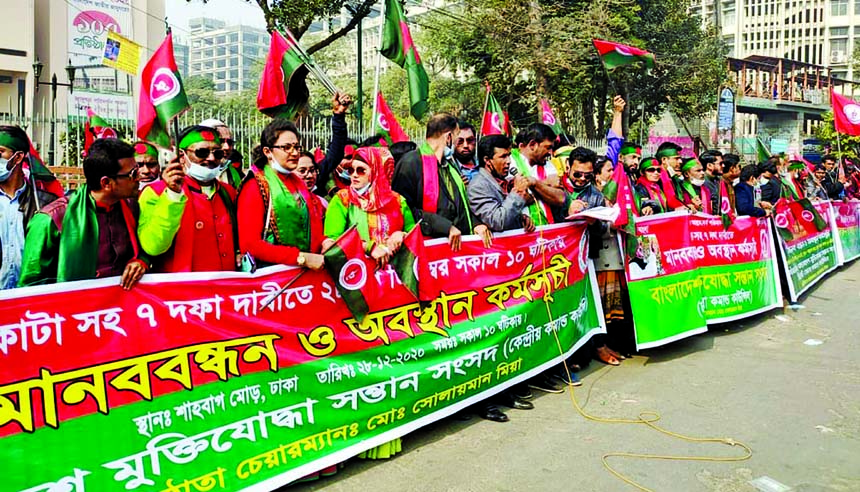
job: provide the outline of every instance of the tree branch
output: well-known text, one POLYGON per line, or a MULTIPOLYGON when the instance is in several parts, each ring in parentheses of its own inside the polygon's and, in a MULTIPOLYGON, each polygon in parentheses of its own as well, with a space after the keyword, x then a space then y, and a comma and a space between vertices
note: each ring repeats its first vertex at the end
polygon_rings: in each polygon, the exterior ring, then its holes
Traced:
POLYGON ((356 27, 361 20, 368 16, 371 11, 372 6, 376 3, 376 0, 365 0, 355 9, 355 13, 349 23, 339 30, 331 34, 326 38, 313 45, 306 50, 308 54, 312 54, 328 46, 338 39, 344 36, 356 27))

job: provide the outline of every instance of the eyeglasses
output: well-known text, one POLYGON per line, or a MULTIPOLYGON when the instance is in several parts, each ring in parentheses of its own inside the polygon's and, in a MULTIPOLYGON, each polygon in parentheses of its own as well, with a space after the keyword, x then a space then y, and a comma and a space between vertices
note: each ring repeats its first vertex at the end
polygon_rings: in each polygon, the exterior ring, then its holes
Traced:
POLYGON ((304 149, 301 145, 297 143, 294 144, 290 143, 280 145, 274 145, 270 147, 273 149, 280 149, 286 152, 293 150, 300 153, 304 149))
POLYGON ((122 178, 127 178, 132 180, 136 180, 139 176, 140 168, 137 166, 127 173, 117 174, 109 176, 115 179, 122 178))
POLYGON ((649 168, 644 171, 644 172, 649 173, 658 173, 660 172, 660 168, 649 168))
POLYGON ((221 149, 198 148, 193 151, 194 155, 200 160, 204 160, 208 158, 210 154, 214 156, 215 160, 221 160, 225 157, 225 152, 221 149))
POLYGON ((363 176, 368 173, 368 169, 364 167, 345 167, 344 172, 351 176, 351 175, 355 174, 359 176, 363 176))
POLYGON ((574 179, 579 179, 584 178, 589 180, 593 178, 594 174, 593 172, 580 172, 576 171, 572 173, 572 175, 574 179))
POLYGON ((235 144, 235 140, 233 139, 223 139, 222 142, 223 143, 227 144, 228 146, 233 147, 235 144))

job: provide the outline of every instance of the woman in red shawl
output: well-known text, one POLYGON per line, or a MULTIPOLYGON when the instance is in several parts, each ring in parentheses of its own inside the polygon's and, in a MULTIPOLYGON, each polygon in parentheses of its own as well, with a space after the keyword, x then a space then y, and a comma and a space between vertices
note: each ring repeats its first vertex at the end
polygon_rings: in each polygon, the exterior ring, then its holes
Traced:
POLYGON ((356 151, 351 162, 343 168, 350 176, 350 186, 337 192, 329 204, 325 219, 323 250, 329 249, 335 240, 354 225, 365 244, 365 252, 381 265, 385 264, 401 245, 405 236, 415 225, 413 217, 405 199, 391 189, 385 166, 394 159, 381 149, 374 147, 363 147, 356 151))

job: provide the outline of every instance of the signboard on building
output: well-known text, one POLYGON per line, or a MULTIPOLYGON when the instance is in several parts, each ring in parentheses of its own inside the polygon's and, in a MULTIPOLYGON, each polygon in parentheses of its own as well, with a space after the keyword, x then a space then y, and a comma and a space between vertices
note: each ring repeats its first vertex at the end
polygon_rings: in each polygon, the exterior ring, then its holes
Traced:
POLYGON ((98 115, 109 120, 135 121, 134 103, 132 97, 128 95, 101 93, 89 91, 77 90, 69 96, 69 103, 68 114, 70 121, 74 121, 83 122, 86 118, 87 108, 91 108, 98 115))
POLYGON ((734 124, 735 110, 735 97, 734 93, 729 87, 721 89, 718 106, 718 130, 722 131, 731 130, 734 124))
POLYGON ((71 64, 77 67, 95 65, 100 65, 104 56, 108 31, 113 31, 128 38, 132 37, 132 27, 131 0, 66 0, 68 7, 68 51, 71 64))

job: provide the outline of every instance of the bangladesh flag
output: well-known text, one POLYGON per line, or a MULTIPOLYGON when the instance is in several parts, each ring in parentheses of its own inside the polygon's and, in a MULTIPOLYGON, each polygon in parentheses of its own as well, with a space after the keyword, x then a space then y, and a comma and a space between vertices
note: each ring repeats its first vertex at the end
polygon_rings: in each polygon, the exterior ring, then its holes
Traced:
POLYGON ((643 61, 649 70, 654 68, 655 64, 655 57, 653 54, 641 49, 619 43, 597 39, 593 39, 593 43, 598 52, 599 57, 607 70, 634 63, 638 61, 643 61))
POLYGON ((376 120, 374 123, 374 133, 381 134, 387 145, 391 145, 398 142, 409 141, 409 137, 404 131, 389 107, 381 92, 378 92, 376 96, 376 103, 377 109, 376 120))
POLYGON ((270 49, 266 59, 266 63, 262 73, 257 97, 257 109, 268 116, 293 119, 300 110, 308 103, 309 95, 306 80, 309 70, 297 47, 290 41, 286 40, 278 31, 272 31, 270 49))
POLYGON ((391 258, 390 263, 404 286, 418 299, 420 299, 419 288, 419 260, 424 254, 424 238, 419 223, 414 226, 412 230, 405 237, 401 247, 395 255, 391 258))
POLYGON ((561 123, 557 120, 549 103, 546 99, 541 99, 540 103, 541 119, 541 123, 545 124, 551 127, 556 134, 556 135, 561 136, 564 132, 561 123))
POLYGON ((429 88, 429 80, 412 39, 409 27, 399 1, 395 0, 385 0, 385 19, 383 29, 383 37, 380 49, 381 54, 407 71, 408 87, 410 98, 412 116, 417 119, 421 119, 428 110, 429 88))
POLYGON ((335 284, 338 292, 354 316, 360 323, 371 310, 371 305, 375 304, 375 300, 382 297, 380 288, 375 277, 376 263, 365 254, 363 242, 356 228, 352 227, 343 234, 330 249, 325 252, 325 268, 330 274, 335 284))
POLYGON ((510 123, 508 114, 501 106, 493 95, 490 88, 489 84, 487 84, 487 100, 481 128, 481 136, 498 134, 511 135, 510 128, 510 123))
POLYGON ((152 142, 161 147, 170 147, 169 125, 171 120, 179 115, 190 107, 186 97, 174 58, 172 34, 168 33, 165 39, 144 67, 141 76, 141 82, 137 129, 139 139, 152 142))
POLYGON ((85 138, 84 145, 84 155, 86 155, 94 140, 101 138, 118 138, 118 135, 115 129, 111 128, 107 121, 96 114, 89 106, 87 109, 87 120, 85 123, 85 130, 84 134, 85 138))

